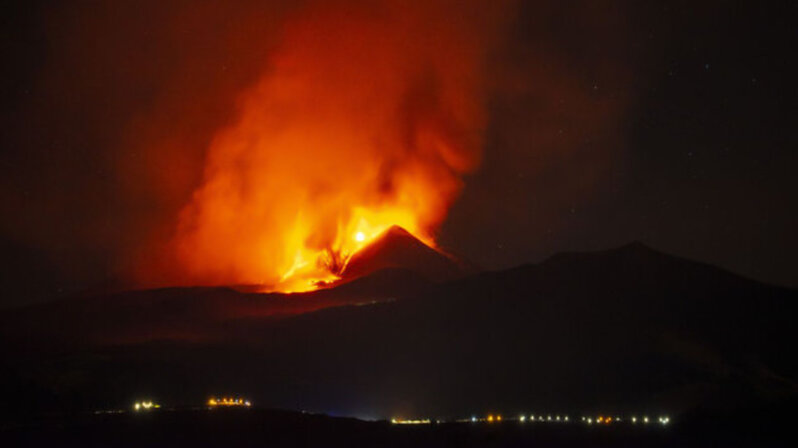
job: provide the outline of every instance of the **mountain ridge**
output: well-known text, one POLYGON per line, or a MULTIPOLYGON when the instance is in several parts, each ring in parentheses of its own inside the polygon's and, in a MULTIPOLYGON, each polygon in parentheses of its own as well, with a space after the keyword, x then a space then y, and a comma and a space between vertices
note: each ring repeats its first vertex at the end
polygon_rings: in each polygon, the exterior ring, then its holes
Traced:
MULTIPOLYGON (((14 398, 17 385, 44 409, 66 398, 102 396, 111 401, 128 399, 131 390, 144 390, 180 402, 230 384, 271 406, 360 416, 366 409, 373 415, 447 415, 493 409, 516 413, 536 409, 619 410, 630 409, 678 411, 700 408, 737 408, 798 396, 798 361, 790 346, 798 334, 793 322, 798 306, 796 291, 752 281, 713 267, 634 246, 621 251, 559 257, 554 261, 477 274, 445 283, 427 283, 398 297, 382 290, 382 300, 373 300, 381 282, 374 289, 364 288, 356 302, 340 296, 334 306, 279 317, 249 313, 232 313, 226 318, 193 322, 185 315, 166 313, 157 306, 147 306, 145 312, 164 312, 164 319, 129 319, 131 335, 160 338, 123 338, 108 345, 125 327, 107 321, 95 334, 101 341, 80 336, 72 344, 48 351, 34 345, 14 347, 14 342, 30 340, 35 329, 18 318, 15 326, 2 325, 0 371, 14 372, 0 392, 14 398), (52 381, 77 373, 85 379, 61 391, 52 381), (120 372, 137 372, 132 376, 107 374, 109 362, 120 372)), ((301 302, 305 296, 347 294, 345 289, 332 288, 303 296, 280 296, 286 303, 301 302)), ((87 325, 87 321, 67 322, 42 344, 59 342, 58 335, 87 325)), ((400 285, 407 282, 401 271, 387 272, 400 285)), ((111 317, 101 309, 93 309, 86 316, 111 317)), ((263 297, 256 295, 245 299, 258 305, 263 297)))

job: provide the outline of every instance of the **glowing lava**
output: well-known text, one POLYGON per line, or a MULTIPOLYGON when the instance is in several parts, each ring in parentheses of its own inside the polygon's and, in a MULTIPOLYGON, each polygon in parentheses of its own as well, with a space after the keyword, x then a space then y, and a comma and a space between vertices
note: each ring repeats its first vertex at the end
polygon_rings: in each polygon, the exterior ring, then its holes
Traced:
POLYGON ((497 18, 474 1, 474 14, 451 15, 463 7, 460 2, 416 3, 386 1, 377 3, 310 2, 309 10, 285 24, 281 41, 259 83, 241 96, 239 114, 229 127, 218 132, 207 151, 204 178, 181 213, 174 246, 187 284, 263 284, 265 289, 288 292, 309 290, 337 279, 351 256, 392 225, 400 226, 434 248, 434 235, 463 186, 461 177, 478 166, 486 119, 483 104, 483 67, 488 31, 497 18))
MULTIPOLYGON (((340 279, 339 275, 344 271, 351 256, 364 247, 388 229, 394 225, 394 221, 388 221, 384 224, 373 225, 364 219, 359 219, 354 229, 342 229, 336 245, 332 248, 321 251, 316 251, 305 248, 298 248, 292 264, 275 285, 264 285, 264 291, 299 292, 311 290, 340 279), (350 238, 345 237, 352 234, 350 238)), ((418 237, 428 245, 435 248, 434 241, 428 237, 418 237)))

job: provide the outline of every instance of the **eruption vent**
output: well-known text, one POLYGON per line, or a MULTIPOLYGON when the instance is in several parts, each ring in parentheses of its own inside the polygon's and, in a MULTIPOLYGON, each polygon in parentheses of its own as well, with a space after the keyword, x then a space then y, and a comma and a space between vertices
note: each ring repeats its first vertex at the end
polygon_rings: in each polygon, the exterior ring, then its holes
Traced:
POLYGON ((342 278, 348 280, 362 277, 383 269, 405 269, 421 275, 432 281, 443 281, 456 279, 477 271, 476 267, 445 253, 427 246, 400 227, 394 226, 371 241, 369 245, 363 248, 349 258, 345 269, 342 273, 342 278))
POLYGON ((434 248, 434 234, 462 187, 462 176, 478 166, 486 118, 483 108, 483 62, 490 36, 500 13, 460 2, 410 2, 388 1, 377 4, 350 2, 321 2, 309 5, 284 24, 279 45, 259 82, 241 96, 239 116, 233 124, 217 133, 208 151, 203 181, 180 214, 175 246, 186 280, 196 283, 258 283, 280 291, 303 291, 338 278, 353 254, 395 224, 434 248))

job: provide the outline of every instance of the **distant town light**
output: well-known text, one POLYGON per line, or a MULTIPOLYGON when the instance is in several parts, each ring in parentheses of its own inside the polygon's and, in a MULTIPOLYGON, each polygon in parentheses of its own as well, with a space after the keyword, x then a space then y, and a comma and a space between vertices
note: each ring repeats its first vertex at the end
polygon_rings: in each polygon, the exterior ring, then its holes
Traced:
POLYGON ((224 397, 220 398, 212 397, 206 402, 209 407, 251 407, 251 403, 248 399, 240 398, 224 397))
POLYGON ((429 419, 409 420, 399 419, 394 418, 391 420, 392 424, 416 425, 421 424, 429 424, 433 422, 429 419))
POLYGON ((140 401, 142 402, 138 402, 134 403, 133 408, 136 411, 156 409, 160 408, 160 405, 151 401, 140 401))
POLYGON ((643 417, 643 422, 647 424, 648 422, 649 424, 649 418, 646 416, 643 417))
POLYGON ((526 417, 523 415, 522 414, 519 418, 519 419, 521 422, 525 422, 526 421, 526 417))

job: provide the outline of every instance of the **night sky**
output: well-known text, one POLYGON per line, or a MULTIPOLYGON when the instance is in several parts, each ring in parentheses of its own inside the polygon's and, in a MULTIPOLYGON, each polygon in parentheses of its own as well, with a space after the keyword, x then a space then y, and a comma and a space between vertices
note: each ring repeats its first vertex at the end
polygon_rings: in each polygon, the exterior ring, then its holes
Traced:
MULTIPOLYGON (((665 2, 654 6, 631 1, 618 9, 624 13, 624 35, 611 43, 597 39, 595 33, 618 31, 583 27, 566 14, 548 23, 557 46, 565 50, 584 89, 594 88, 593 103, 569 111, 575 119, 608 109, 617 96, 628 99, 615 123, 603 133, 590 129, 587 120, 562 123, 545 143, 564 153, 537 171, 529 168, 543 157, 528 144, 537 126, 533 120, 517 115, 520 101, 536 102, 539 98, 510 98, 496 104, 495 129, 482 170, 470 180, 465 193, 451 215, 446 228, 447 241, 488 265, 505 266, 525 260, 539 260, 557 251, 607 248, 637 239, 661 250, 716 264, 753 278, 796 287, 796 262, 792 259, 797 247, 796 176, 796 82, 794 6, 732 2, 665 2), (627 69, 622 75, 592 71, 603 62, 627 69)), ((558 112, 556 98, 544 97, 538 113, 547 117, 558 112)), ((532 42, 529 29, 517 32, 532 42)))
MULTIPOLYGON (((798 187, 795 125, 798 121, 795 15, 792 2, 659 1, 655 2, 621 1, 599 6, 592 2, 551 2, 520 2, 507 8, 509 13, 487 55, 487 124, 480 167, 464 177, 465 186, 437 235, 440 245, 492 270, 540 260, 556 252, 610 248, 636 239, 663 251, 708 262, 765 282, 798 287, 794 254, 798 252, 798 187)), ((4 129, 0 136, 0 283, 3 307, 110 285, 139 286, 128 277, 130 253, 173 228, 170 219, 200 180, 204 152, 217 129, 231 121, 238 94, 255 82, 275 42, 273 31, 293 7, 278 2, 229 5, 175 1, 96 5, 87 3, 31 2, 3 8, 2 21, 0 109, 4 129), (180 153, 157 150, 161 144, 189 148, 180 153), (153 175, 148 166, 170 167, 153 175)), ((466 13, 453 7, 452 16, 466 13)))

